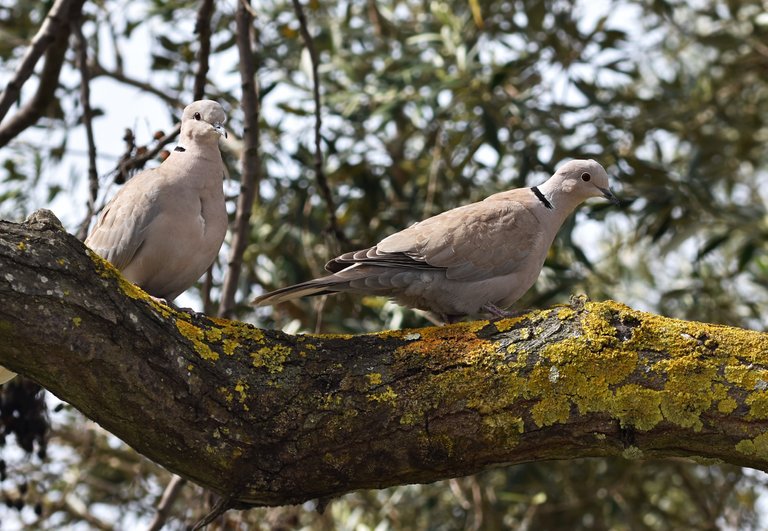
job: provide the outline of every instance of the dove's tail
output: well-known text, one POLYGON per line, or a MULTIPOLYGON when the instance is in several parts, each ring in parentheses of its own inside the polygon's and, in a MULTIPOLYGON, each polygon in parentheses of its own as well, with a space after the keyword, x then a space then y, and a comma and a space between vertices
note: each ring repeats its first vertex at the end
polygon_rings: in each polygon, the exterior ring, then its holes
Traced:
POLYGON ((274 305, 291 300, 303 297, 337 293, 341 291, 346 291, 349 285, 349 280, 339 278, 335 274, 324 277, 308 281, 295 285, 282 288, 259 296, 254 299, 251 304, 257 306, 265 306, 274 305))

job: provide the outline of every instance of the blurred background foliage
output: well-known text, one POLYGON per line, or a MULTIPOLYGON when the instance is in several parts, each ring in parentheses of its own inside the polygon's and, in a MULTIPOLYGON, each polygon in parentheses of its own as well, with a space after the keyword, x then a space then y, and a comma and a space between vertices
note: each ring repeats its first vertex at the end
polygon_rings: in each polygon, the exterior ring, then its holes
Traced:
MULTIPOLYGON (((343 238, 330 231, 328 206, 319 192, 314 167, 314 118, 310 62, 292 4, 286 0, 269 0, 255 4, 263 169, 238 296, 237 318, 290 331, 359 332, 426 324, 421 316, 380 299, 347 296, 301 301, 255 312, 246 304, 255 294, 321 275, 323 264, 341 251, 370 244, 425 217, 505 189, 541 183, 564 159, 595 158, 607 168, 624 203, 617 209, 598 202, 582 208, 562 230, 539 281, 519 307, 544 307, 580 292, 675 317, 765 329, 768 312, 768 220, 765 207, 768 160, 768 1, 603 0, 599 2, 548 0, 309 0, 304 8, 319 56, 325 165, 343 238)), ((213 529, 654 529, 762 529, 767 525, 764 474, 723 465, 610 459, 526 464, 437 483, 354 493, 328 503, 322 513, 315 502, 300 507, 231 511, 214 523, 213 529)), ((138 529, 148 524, 170 475, 56 400, 42 396, 20 379, 5 387, 0 412, 5 426, 0 473, 2 527, 138 529), (45 401, 53 407, 49 434, 23 419, 39 417, 45 401)), ((83 27, 95 75, 155 95, 178 119, 178 106, 190 101, 199 45, 193 27, 199 3, 185 0, 99 0, 85 4, 83 27), (147 71, 130 71, 137 53, 146 59, 147 71)), ((82 126, 74 52, 69 51, 55 99, 39 122, 0 151, 0 216, 19 220, 35 208, 53 204, 85 216, 87 171, 73 139, 82 126)), ((242 131, 232 2, 219 2, 211 19, 213 44, 206 96, 220 100, 230 111, 229 131, 242 131)), ((52 2, 0 1, 0 80, 9 78, 52 2)), ((182 529, 208 511, 212 497, 187 484, 175 504, 166 529, 182 529)), ((118 158, 100 153, 99 172, 106 195, 118 158)), ((238 142, 227 143, 225 155, 235 185, 239 179, 238 142)), ((205 295, 215 301, 225 262, 225 251, 205 295)), ((99 138, 99 145, 122 146, 122 138, 99 138)), ((110 107, 95 109, 96 121, 109 119, 110 107)))

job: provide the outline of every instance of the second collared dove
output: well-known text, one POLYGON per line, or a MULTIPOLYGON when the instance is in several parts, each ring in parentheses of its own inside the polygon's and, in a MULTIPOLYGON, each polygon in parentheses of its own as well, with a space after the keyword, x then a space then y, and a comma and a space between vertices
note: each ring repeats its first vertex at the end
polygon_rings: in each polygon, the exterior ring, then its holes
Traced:
POLYGON ((159 167, 141 173, 132 178, 105 207, 95 227, 85 241, 87 245, 118 268, 127 279, 141 287, 152 296, 170 301, 194 284, 214 261, 224 240, 228 221, 223 190, 224 167, 218 143, 219 136, 227 134, 223 127, 227 115, 216 101, 200 100, 186 106, 182 116, 179 144, 159 167))
POLYGON ((609 187, 608 175, 602 166, 594 160, 574 160, 565 164, 549 179, 539 187, 515 189, 495 194, 482 201, 450 210, 413 225, 384 239, 374 247, 341 255, 325 265, 330 275, 264 294, 253 301, 254 305, 272 305, 299 297, 344 292, 388 296, 402 305, 431 312, 444 322, 451 322, 465 316, 489 313, 495 316, 508 315, 503 310, 513 304, 534 284, 542 269, 548 251, 563 222, 582 202, 591 197, 602 196, 617 202, 609 187))

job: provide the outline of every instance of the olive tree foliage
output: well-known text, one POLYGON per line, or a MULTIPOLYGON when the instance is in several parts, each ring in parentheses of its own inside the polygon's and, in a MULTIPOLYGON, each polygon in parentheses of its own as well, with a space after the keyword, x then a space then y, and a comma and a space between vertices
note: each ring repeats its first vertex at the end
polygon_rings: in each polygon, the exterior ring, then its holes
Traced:
MULTIPOLYGON (((339 252, 365 246, 422 218, 505 189, 539 183, 567 158, 596 158, 607 168, 623 201, 622 209, 588 205, 563 228, 538 283, 519 304, 532 308, 565 301, 570 293, 586 292, 594 299, 610 297, 671 316, 761 328, 768 313, 765 192, 768 101, 768 21, 763 1, 612 0, 603 3, 530 0, 299 2, 307 25, 302 27, 294 2, 278 0, 251 4, 255 67, 261 113, 258 124, 244 123, 235 19, 238 2, 208 2, 105 0, 85 3, 65 21, 73 27, 52 97, 43 100, 37 119, 0 149, 0 214, 15 220, 50 202, 74 207, 72 233, 89 214, 88 163, 72 142, 90 123, 110 119, 110 107, 85 109, 81 52, 86 55, 86 85, 106 79, 151 95, 168 107, 168 124, 179 118, 179 109, 200 94, 221 101, 230 112, 229 130, 236 134, 259 125, 257 190, 246 238, 233 314, 262 326, 297 331, 356 332, 424 324, 420 316, 380 299, 342 296, 255 311, 246 304, 257 293, 320 275, 324 262, 339 252), (318 71, 321 165, 316 149, 312 66, 318 71)), ((225 525, 340 527, 427 528, 671 528, 759 527, 754 505, 763 476, 731 467, 672 462, 592 460, 516 466, 435 484, 362 492, 308 506, 227 513, 225 525)), ((14 515, 31 525, 125 526, 153 519, 170 476, 67 408, 51 413, 52 431, 11 419, 40 418, 41 397, 24 381, 4 387, 2 414, 7 434, 31 455, 5 445, 0 486, 8 508, 0 508, 0 521, 14 515)), ((54 2, 0 1, 0 80, 5 88, 54 2)), ((113 188, 121 162, 160 150, 163 134, 153 139, 138 132, 122 138, 96 138, 98 176, 94 212, 113 188), (127 146, 123 161, 115 151, 98 151, 102 145, 127 146)), ((169 528, 180 528, 205 514, 214 500, 186 484, 166 514, 169 528)), ((197 291, 208 312, 215 313, 227 267, 227 248, 209 278, 197 291)), ((235 142, 225 145, 233 221, 244 146, 235 142)), ((0 129, 36 95, 47 55, 21 90, 0 129)))

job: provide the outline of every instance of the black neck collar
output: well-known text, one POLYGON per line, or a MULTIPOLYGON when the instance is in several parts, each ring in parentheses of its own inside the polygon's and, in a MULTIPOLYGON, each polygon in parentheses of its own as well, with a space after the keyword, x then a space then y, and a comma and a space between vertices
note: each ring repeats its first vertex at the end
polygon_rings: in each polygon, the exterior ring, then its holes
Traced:
POLYGON ((538 188, 539 187, 534 186, 530 188, 536 196, 543 204, 547 209, 553 209, 553 205, 551 203, 538 188))
POLYGON ((175 152, 184 152, 187 150, 184 147, 180 146, 176 146, 174 149, 175 152))

